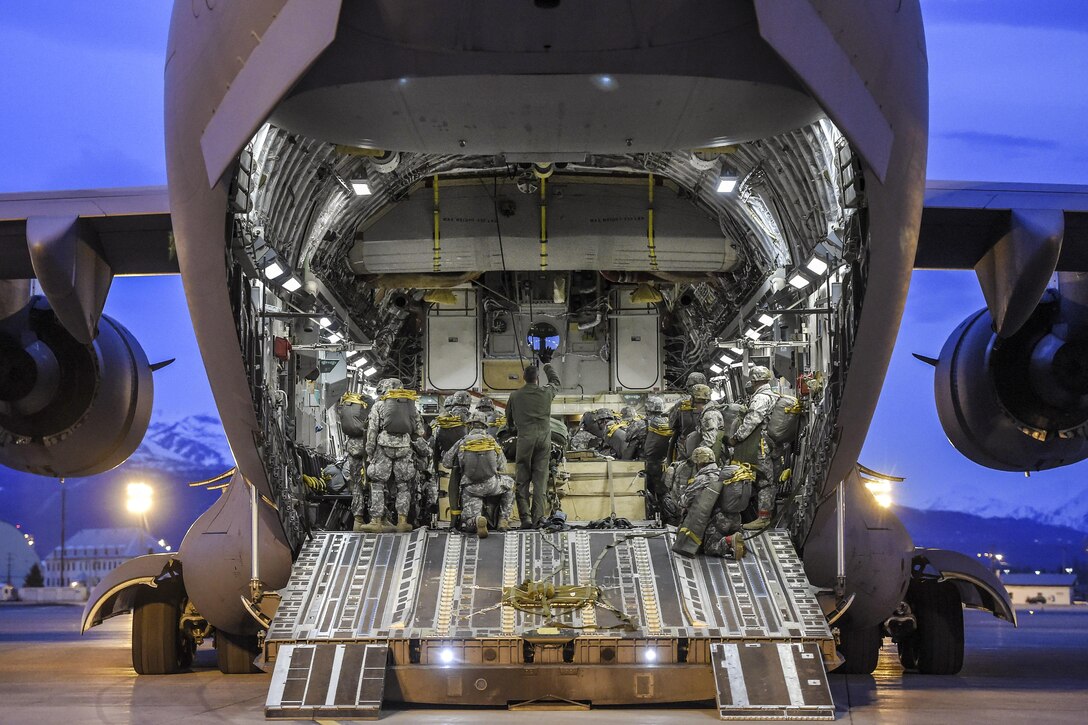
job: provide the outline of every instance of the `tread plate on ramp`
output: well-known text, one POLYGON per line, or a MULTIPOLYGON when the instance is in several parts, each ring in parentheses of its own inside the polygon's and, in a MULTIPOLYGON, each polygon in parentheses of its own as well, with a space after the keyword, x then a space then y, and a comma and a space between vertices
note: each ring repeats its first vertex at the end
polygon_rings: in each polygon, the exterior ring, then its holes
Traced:
POLYGON ((818 643, 811 642, 724 642, 710 645, 719 713, 723 720, 834 720, 835 710, 818 643))
POLYGON ((315 718, 319 717, 373 719, 379 718, 385 686, 388 645, 373 643, 330 643, 326 644, 291 644, 282 646, 277 658, 265 707, 266 718, 315 718))

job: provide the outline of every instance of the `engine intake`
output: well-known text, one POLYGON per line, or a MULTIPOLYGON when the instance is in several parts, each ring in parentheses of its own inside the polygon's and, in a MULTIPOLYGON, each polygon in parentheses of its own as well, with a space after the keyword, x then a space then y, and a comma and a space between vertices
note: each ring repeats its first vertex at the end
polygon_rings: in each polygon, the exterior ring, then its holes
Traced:
POLYGON ((62 326, 44 298, 36 297, 20 311, 0 323, 0 463, 17 470, 55 477, 82 477, 104 472, 124 462, 136 450, 149 424, 153 397, 152 373, 145 354, 136 339, 119 322, 107 316, 100 317, 97 337, 89 344, 81 344, 62 326))
POLYGON ((1027 323, 1013 335, 1003 340, 994 334, 991 317, 986 308, 970 316, 948 337, 936 366, 935 393, 938 414, 947 437, 958 450, 974 462, 993 469, 1012 471, 1042 470, 1072 464, 1088 457, 1088 338, 1082 334, 1086 312, 1079 303, 1079 283, 1061 286, 1061 293, 1049 289, 1027 323))

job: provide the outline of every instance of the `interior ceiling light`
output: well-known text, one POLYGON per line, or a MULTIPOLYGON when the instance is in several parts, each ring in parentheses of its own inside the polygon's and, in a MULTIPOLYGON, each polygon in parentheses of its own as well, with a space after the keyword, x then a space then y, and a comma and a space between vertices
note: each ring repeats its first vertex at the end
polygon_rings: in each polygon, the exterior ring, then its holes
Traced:
POLYGON ((804 274, 797 270, 788 280, 789 284, 798 290, 803 289, 809 285, 810 281, 804 274))
POLYGON ((732 193, 735 189, 739 180, 738 172, 734 168, 723 160, 721 170, 718 181, 717 192, 725 194, 732 193))
POLYGON ((724 350, 720 360, 724 362, 728 363, 740 358, 741 355, 739 353, 729 350, 724 350))
POLYGON ((353 179, 352 179, 350 183, 352 190, 356 196, 368 196, 372 194, 372 191, 367 177, 364 175, 353 179))
MULTIPOLYGON (((350 360, 351 359, 360 354, 358 350, 348 350, 345 354, 346 358, 350 360)), ((354 364, 366 364, 362 361, 354 364)))
POLYGON ((758 320, 763 326, 768 326, 774 323, 775 319, 776 318, 766 313, 764 313, 759 316, 758 320))
POLYGON ((263 267, 262 272, 267 280, 273 280, 284 275, 285 271, 282 265, 274 257, 268 264, 263 267))
POLYGON ((332 322, 329 317, 321 317, 318 322, 319 326, 322 328, 327 328, 331 326, 332 322))
POLYGON ((759 332, 753 328, 745 329, 744 336, 753 340, 758 340, 761 336, 759 332))
POLYGON ((329 342, 333 344, 339 343, 344 338, 338 333, 334 332, 329 335, 329 342))
POLYGON ((712 364, 709 369, 715 374, 719 374, 723 372, 723 368, 716 364, 712 364))
POLYGON ((806 264, 806 268, 816 275, 822 275, 828 270, 828 263, 818 256, 813 256, 806 264))
POLYGON ((293 275, 282 283, 282 287, 288 292, 294 292, 301 288, 302 283, 297 276, 293 275))
POLYGON ((363 373, 364 376, 369 377, 373 376, 377 371, 377 370, 373 365, 364 370, 363 373))

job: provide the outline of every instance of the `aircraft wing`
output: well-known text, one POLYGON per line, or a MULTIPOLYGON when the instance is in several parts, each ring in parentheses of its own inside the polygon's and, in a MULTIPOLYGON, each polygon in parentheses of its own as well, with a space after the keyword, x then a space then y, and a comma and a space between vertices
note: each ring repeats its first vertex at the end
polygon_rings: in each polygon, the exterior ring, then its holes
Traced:
POLYGON ((971 269, 1011 230, 1013 211, 1060 211, 1064 213, 1064 235, 1056 271, 1088 271, 1088 186, 1005 183, 986 183, 947 181, 928 181, 915 263, 915 268, 932 269, 971 269))
POLYGON ((25 279, 35 277, 27 241, 27 219, 79 217, 80 234, 108 264, 114 276, 164 274, 177 274, 179 270, 175 254, 167 190, 165 186, 72 191, 0 194, 0 279, 25 279))

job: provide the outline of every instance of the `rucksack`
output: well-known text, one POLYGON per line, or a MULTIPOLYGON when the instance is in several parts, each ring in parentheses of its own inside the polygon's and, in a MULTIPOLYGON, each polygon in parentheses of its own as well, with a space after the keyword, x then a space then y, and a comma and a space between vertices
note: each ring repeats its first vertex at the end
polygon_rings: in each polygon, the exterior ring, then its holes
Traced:
POLYGON ((348 393, 344 395, 337 407, 337 413, 341 423, 341 429, 344 435, 353 438, 361 438, 365 436, 370 412, 371 401, 357 394, 348 393))
POLYGON ((415 404, 412 399, 405 397, 387 397, 382 400, 385 407, 385 432, 392 434, 408 434, 413 432, 414 428, 413 423, 415 404))
POLYGON ((792 442, 798 436, 801 418, 804 411, 797 398, 779 393, 766 423, 766 435, 775 442, 781 444, 792 442))
POLYGON ((750 465, 744 464, 723 465, 719 474, 719 479, 723 485, 718 501, 718 507, 725 513, 739 513, 744 511, 748 506, 752 493, 752 486, 755 479, 755 474, 750 465))
POLYGON ((494 440, 487 438, 475 438, 461 444, 461 463, 462 477, 472 483, 479 483, 492 479, 498 472, 498 460, 494 440))

